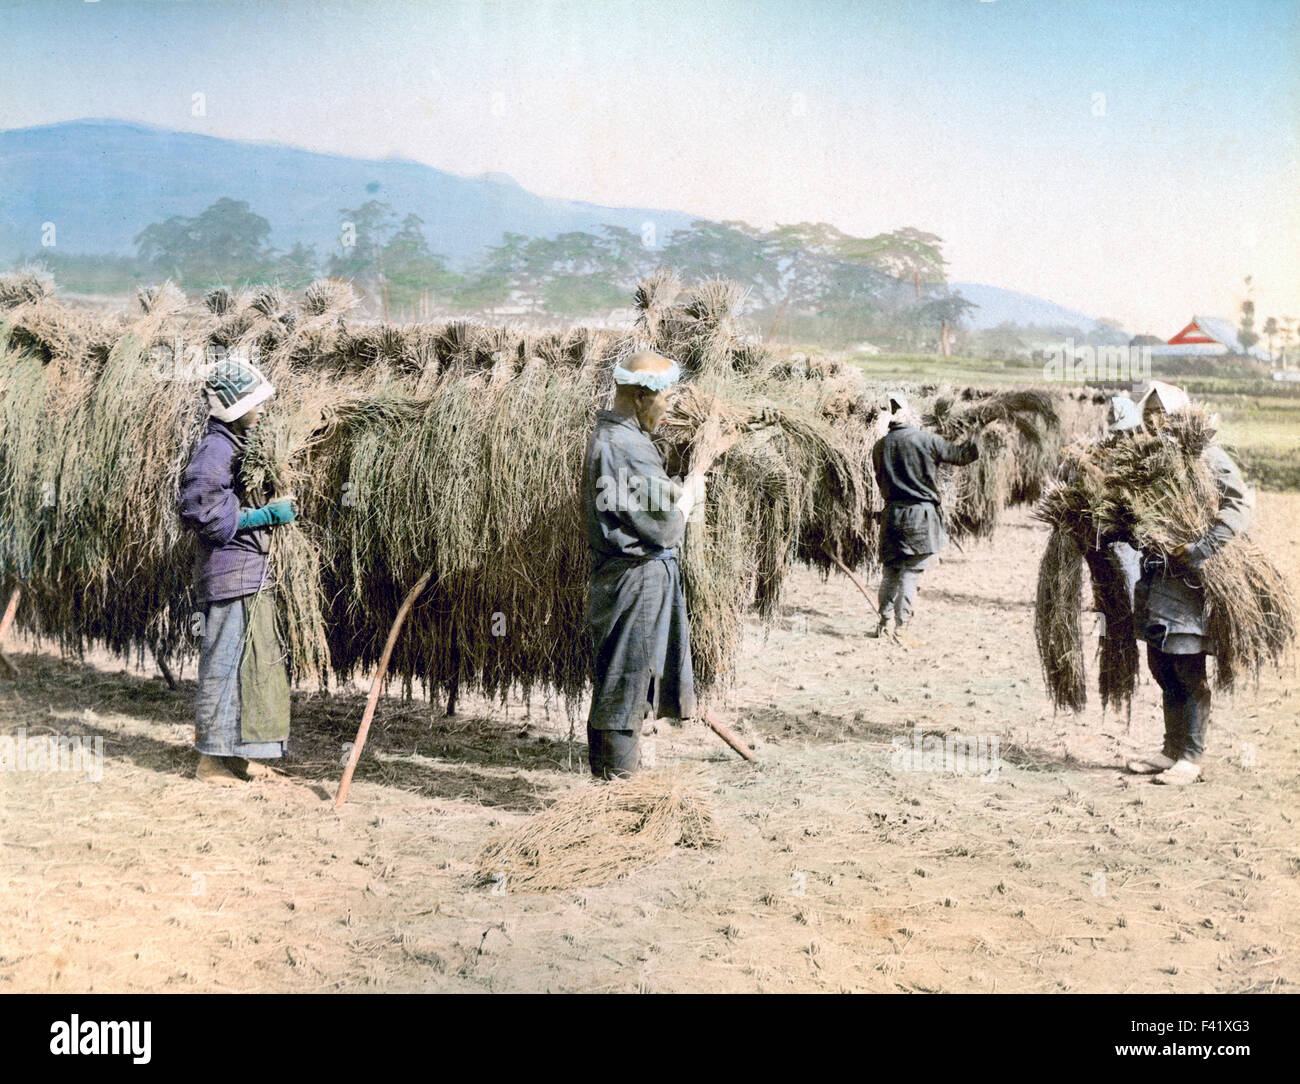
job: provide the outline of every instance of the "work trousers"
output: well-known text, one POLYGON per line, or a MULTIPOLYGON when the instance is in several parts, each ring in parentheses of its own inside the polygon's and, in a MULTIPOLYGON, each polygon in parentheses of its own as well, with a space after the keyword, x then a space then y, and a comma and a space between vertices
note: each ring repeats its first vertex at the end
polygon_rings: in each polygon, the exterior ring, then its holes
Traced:
POLYGON ((912 618, 920 573, 928 566, 932 554, 921 554, 901 557, 884 565, 878 596, 878 608, 882 621, 888 621, 891 609, 898 626, 904 625, 912 618))
POLYGON ((639 730, 615 730, 595 729, 588 726, 589 765, 593 776, 605 780, 628 777, 635 773, 639 765, 639 730))
POLYGON ((1147 652, 1149 668, 1162 692, 1165 733, 1164 755, 1175 760, 1182 758, 1197 764, 1201 759, 1210 718, 1211 694, 1208 682, 1205 653, 1185 654, 1166 653, 1148 643, 1147 652))

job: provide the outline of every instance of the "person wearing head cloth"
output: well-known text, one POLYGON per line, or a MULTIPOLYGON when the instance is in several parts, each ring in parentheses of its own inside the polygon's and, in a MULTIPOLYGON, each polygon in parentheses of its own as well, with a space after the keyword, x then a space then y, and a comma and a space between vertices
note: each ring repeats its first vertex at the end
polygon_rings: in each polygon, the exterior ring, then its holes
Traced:
MULTIPOLYGON (((1107 445, 1127 439, 1142 429, 1141 413, 1138 405, 1129 395, 1117 395, 1111 397, 1107 413, 1107 445)), ((1113 557, 1115 565, 1123 575, 1130 606, 1133 602, 1136 585, 1140 575, 1141 554, 1132 546, 1124 540, 1110 543, 1109 550, 1113 557)), ((1129 635, 1129 629, 1104 629, 1103 635, 1129 635)))
POLYGON ((899 392, 891 392, 886 399, 890 417, 887 433, 872 447, 873 470, 885 505, 881 527, 880 550, 883 572, 878 594, 879 624, 867 634, 875 639, 890 635, 890 618, 894 622, 892 638, 908 647, 921 644, 906 631, 914 611, 914 603, 920 575, 948 540, 940 511, 939 468, 941 464, 966 465, 978 459, 979 451, 974 440, 958 445, 919 428, 907 399, 899 392))
POLYGON ((284 655, 276 636, 273 585, 267 581, 271 530, 294 519, 296 510, 291 497, 266 501, 245 491, 239 476, 248 436, 260 420, 266 402, 276 391, 260 371, 243 361, 218 362, 205 384, 210 418, 181 478, 178 509, 183 525, 197 535, 195 585, 202 616, 196 704, 196 780, 228 786, 271 774, 264 762, 285 754, 289 730, 289 688, 284 655))
MULTIPOLYGON (((1134 616, 1136 637, 1146 643, 1149 668, 1161 689, 1165 737, 1161 753, 1127 762, 1130 772, 1155 776, 1155 782, 1180 785, 1198 780, 1212 705, 1206 670, 1206 658, 1213 648, 1209 640, 1205 591, 1196 575, 1208 559, 1249 524, 1250 494, 1234 463, 1222 449, 1211 442, 1202 454, 1216 481, 1218 503, 1214 521, 1202 537, 1179 545, 1169 554, 1143 553, 1141 576, 1135 593, 1134 616)), ((1140 403, 1144 426, 1158 433, 1169 415, 1188 408, 1191 400, 1181 388, 1154 381, 1140 403)))
POLYGON ((603 780, 632 775, 639 766, 639 733, 648 711, 656 718, 682 719, 694 717, 696 709, 687 615, 677 552, 693 509, 703 498, 703 478, 693 475, 680 484, 670 479, 651 436, 667 412, 668 390, 681 375, 675 362, 654 353, 636 353, 614 368, 615 393, 611 409, 599 411, 585 455, 582 494, 584 521, 591 556, 589 617, 593 662, 593 694, 587 726, 590 772, 603 780))

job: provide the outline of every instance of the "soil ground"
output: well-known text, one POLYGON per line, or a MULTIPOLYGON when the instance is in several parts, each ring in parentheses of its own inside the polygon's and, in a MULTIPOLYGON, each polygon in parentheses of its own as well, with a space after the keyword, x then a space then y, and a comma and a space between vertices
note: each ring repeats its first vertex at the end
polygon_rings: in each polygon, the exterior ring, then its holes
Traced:
MULTIPOLYGON (((992 543, 948 553, 923 579, 914 649, 868 640, 869 605, 847 580, 797 573, 782 617, 767 631, 753 623, 723 713, 757 749, 761 766, 745 765, 702 727, 667 727, 646 739, 658 764, 703 767, 726 839, 716 850, 684 851, 605 886, 536 896, 476 886, 473 863, 485 839, 587 782, 582 742, 570 743, 563 710, 465 701, 455 718, 422 701, 384 700, 347 806, 332 810, 342 754, 365 705, 361 687, 297 699, 285 778, 223 791, 193 780, 192 681, 172 692, 154 673, 104 661, 75 662, 10 644, 21 677, 0 682, 0 732, 98 736, 105 742, 102 779, 71 772, 1 772, 0 991, 1294 991, 1300 983, 1300 744, 1295 663, 1216 703, 1204 783, 1184 788, 1157 787, 1118 768, 1126 756, 1160 745, 1158 691, 1145 674, 1131 717, 1054 715, 1044 695, 1032 638, 1033 583, 1046 532, 1022 511, 1010 514, 992 543), (997 742, 997 771, 913 770, 898 748, 916 729, 997 742)), ((1300 495, 1260 494, 1256 534, 1293 579, 1300 568, 1300 495)))

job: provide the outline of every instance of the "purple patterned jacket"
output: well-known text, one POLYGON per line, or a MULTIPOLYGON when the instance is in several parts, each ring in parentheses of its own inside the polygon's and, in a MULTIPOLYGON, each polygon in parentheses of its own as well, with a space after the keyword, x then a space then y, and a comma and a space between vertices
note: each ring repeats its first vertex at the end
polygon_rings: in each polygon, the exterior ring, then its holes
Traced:
POLYGON ((198 534, 199 544, 195 565, 195 589, 205 602, 224 601, 257 593, 266 584, 271 529, 236 531, 242 504, 249 504, 238 476, 246 444, 245 440, 225 423, 212 419, 196 446, 181 480, 178 511, 184 525, 198 534))

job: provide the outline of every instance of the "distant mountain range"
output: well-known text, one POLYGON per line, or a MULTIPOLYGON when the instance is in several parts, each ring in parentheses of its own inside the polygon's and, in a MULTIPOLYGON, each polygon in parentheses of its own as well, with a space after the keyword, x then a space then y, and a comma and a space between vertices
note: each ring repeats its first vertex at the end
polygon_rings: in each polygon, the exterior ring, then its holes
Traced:
POLYGON ((343 208, 354 208, 372 199, 388 203, 399 216, 413 212, 421 216, 431 248, 458 266, 469 262, 508 231, 537 237, 613 224, 641 233, 643 223, 653 221, 658 237, 689 226, 693 216, 678 212, 600 206, 532 195, 502 173, 464 178, 407 160, 374 161, 311 152, 286 146, 235 141, 111 120, 87 120, 0 132, 0 257, 10 259, 40 250, 42 223, 55 223, 59 249, 72 253, 133 254, 133 239, 145 226, 173 215, 193 216, 223 196, 244 200, 272 226, 272 243, 285 250, 302 241, 324 254, 337 249, 343 208))
POLYGON ((973 283, 950 283, 951 287, 980 308, 968 313, 968 322, 974 330, 988 329, 1004 323, 1045 327, 1074 327, 1086 333, 1095 330, 1100 326, 1097 319, 1034 296, 993 286, 973 283))
MULTIPOLYGON (((676 211, 611 207, 535 196, 501 173, 462 177, 408 160, 370 160, 318 153, 281 145, 235 141, 113 120, 89 119, 0 132, 0 260, 7 263, 40 252, 44 223, 54 223, 59 251, 78 254, 133 255, 135 236, 146 226, 173 215, 194 216, 222 196, 245 200, 272 225, 272 244, 285 251, 298 242, 314 246, 323 255, 336 250, 343 208, 354 208, 372 198, 389 204, 399 217, 412 211, 422 217, 430 248, 463 268, 508 231, 531 236, 551 236, 568 230, 591 231, 602 225, 621 226, 640 234, 643 224, 651 221, 659 238, 688 227, 695 216, 676 211)), ((1095 329, 1096 320, 1039 298, 983 284, 955 283, 965 297, 980 306, 969 317, 977 330, 1006 322, 1095 329)))

